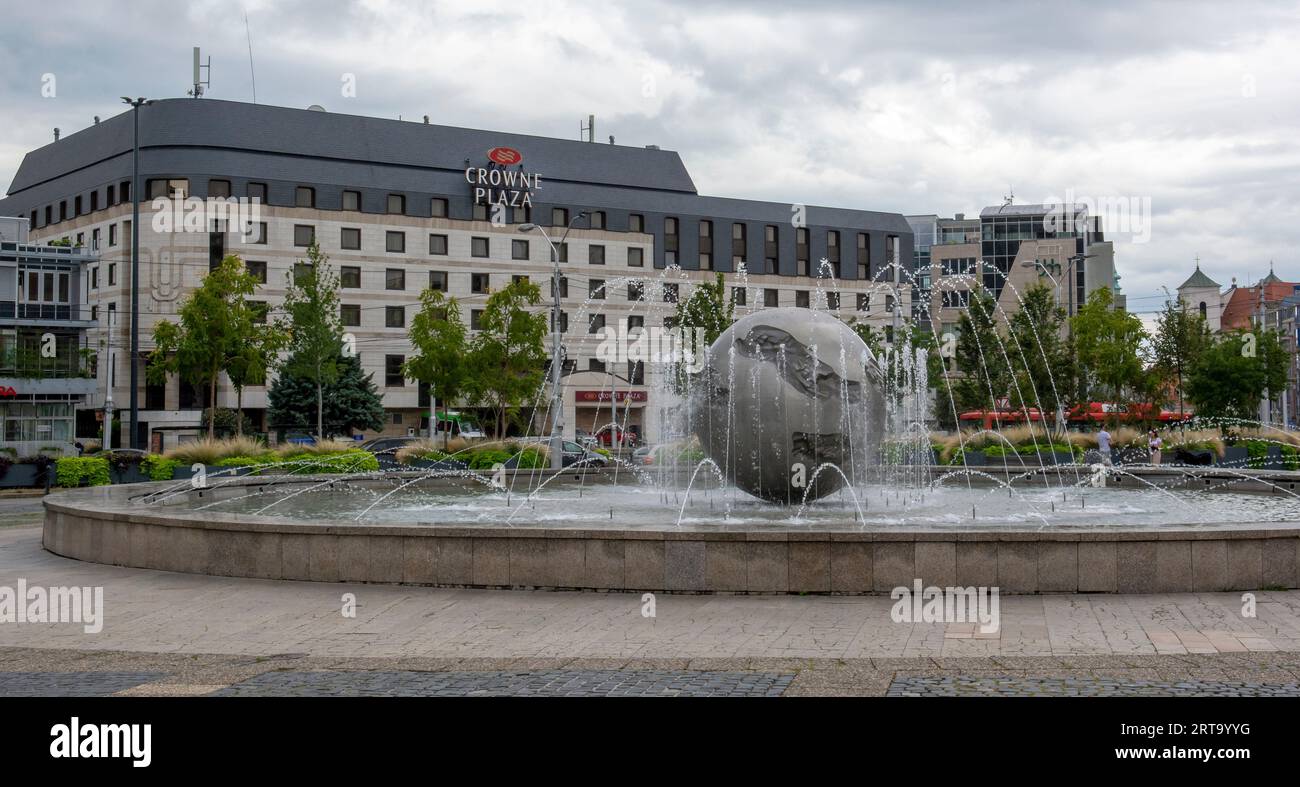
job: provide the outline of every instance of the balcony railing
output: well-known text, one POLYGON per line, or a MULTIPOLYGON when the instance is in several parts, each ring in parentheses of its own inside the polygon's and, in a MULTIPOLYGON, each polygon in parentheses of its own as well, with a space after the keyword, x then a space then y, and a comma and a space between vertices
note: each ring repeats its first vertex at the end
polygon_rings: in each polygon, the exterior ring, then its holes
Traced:
POLYGON ((90 307, 82 305, 21 302, 9 300, 0 300, 0 320, 10 320, 14 319, 60 321, 88 321, 93 319, 90 307))

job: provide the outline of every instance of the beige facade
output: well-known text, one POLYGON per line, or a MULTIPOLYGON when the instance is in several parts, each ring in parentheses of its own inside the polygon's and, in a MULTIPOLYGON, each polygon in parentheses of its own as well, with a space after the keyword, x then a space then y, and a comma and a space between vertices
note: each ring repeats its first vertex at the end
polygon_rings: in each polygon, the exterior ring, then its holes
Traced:
MULTIPOLYGON (((140 235, 140 346, 142 358, 153 348, 152 333, 158 320, 174 319, 181 302, 206 276, 214 250, 236 255, 267 274, 253 299, 267 302, 272 318, 277 317, 294 264, 306 257, 299 227, 309 227, 337 274, 348 268, 360 273, 339 290, 339 300, 351 322, 359 315, 359 324, 344 326, 354 337, 364 371, 372 374, 386 408, 385 436, 419 431, 428 406, 420 407, 417 383, 388 375, 391 357, 407 357, 412 351, 406 332, 433 273, 445 278, 447 292, 460 301, 464 323, 471 327, 488 294, 525 275, 542 287, 541 309, 550 310, 551 249, 539 232, 521 233, 518 224, 260 205, 266 236, 200 232, 154 232, 151 204, 142 201, 140 235), (343 230, 359 230, 360 248, 344 248, 343 230), (446 253, 431 253, 431 236, 446 236, 446 253), (390 233, 401 233, 404 251, 389 251, 390 233), (475 256, 476 239, 487 240, 487 256, 475 256)), ((661 327, 674 310, 664 291, 674 285, 682 299, 696 283, 714 278, 713 271, 655 270, 652 234, 574 228, 567 238, 567 261, 560 266, 568 287, 561 307, 568 324, 563 337, 568 363, 566 381, 567 401, 572 402, 574 389, 626 388, 642 399, 656 397, 654 370, 649 367, 641 384, 629 384, 630 369, 606 366, 605 373, 591 372, 602 335, 590 332, 589 318, 600 314, 611 329, 638 315, 646 328, 661 327), (592 264, 592 247, 603 247, 604 264, 592 264), (638 268, 629 252, 640 249, 642 262, 638 268), (606 386, 597 385, 589 376, 605 377, 606 386), (637 301, 638 282, 646 299, 637 301)), ((122 204, 60 223, 42 242, 64 237, 98 240, 99 259, 83 271, 87 306, 93 308, 97 326, 89 331, 89 345, 100 352, 96 390, 85 406, 101 409, 111 368, 114 407, 120 412, 129 406, 130 284, 130 204, 122 204)), ((854 318, 882 329, 893 321, 889 302, 899 290, 887 282, 817 279, 775 275, 727 275, 725 283, 737 302, 737 316, 772 305, 831 308, 844 320, 854 318)), ((161 434, 164 448, 197 432, 202 406, 174 378, 162 387, 146 386, 143 360, 140 367, 140 422, 161 434)), ((254 416, 267 407, 266 387, 246 387, 242 406, 254 416)), ((236 394, 223 377, 217 392, 218 407, 235 407, 236 394)), ((581 427, 578 411, 570 411, 565 420, 567 437, 581 427)), ((639 425, 648 430, 657 419, 644 416, 639 425)), ((663 403, 642 401, 647 413, 663 403)), ((656 440, 658 435, 644 430, 643 437, 656 440)))

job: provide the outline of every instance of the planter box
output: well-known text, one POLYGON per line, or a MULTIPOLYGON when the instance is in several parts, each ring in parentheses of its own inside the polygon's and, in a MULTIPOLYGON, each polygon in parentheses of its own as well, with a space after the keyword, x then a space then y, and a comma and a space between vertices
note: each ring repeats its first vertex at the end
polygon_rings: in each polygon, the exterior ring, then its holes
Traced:
POLYGON ((151 480, 148 476, 141 472, 138 464, 129 464, 125 469, 120 471, 110 464, 109 472, 110 478, 114 484, 138 483, 151 480))
POLYGON ((991 463, 982 451, 967 451, 964 455, 962 464, 967 467, 976 466, 985 466, 991 463))
POLYGON ((1172 461, 1176 463, 1197 466, 1208 466, 1213 465, 1217 456, 1214 451, 1207 449, 1197 449, 1193 450, 1183 449, 1177 449, 1172 454, 1172 461))
POLYGON ((1237 469, 1246 469, 1249 457, 1248 451, 1245 447, 1231 446, 1226 446, 1223 457, 1218 460, 1217 464, 1225 467, 1237 469))
POLYGON ((40 487, 44 485, 44 478, 37 465, 16 463, 11 466, 0 481, 0 488, 27 488, 40 487))
POLYGON ((440 460, 413 460, 408 465, 409 469, 426 470, 463 470, 468 468, 467 463, 457 460, 451 460, 444 459, 440 460))

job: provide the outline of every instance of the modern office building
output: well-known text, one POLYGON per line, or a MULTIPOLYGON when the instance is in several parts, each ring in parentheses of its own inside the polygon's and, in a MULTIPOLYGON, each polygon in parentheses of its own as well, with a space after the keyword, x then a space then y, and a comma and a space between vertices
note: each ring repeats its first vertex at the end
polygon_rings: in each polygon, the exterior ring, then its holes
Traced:
MULTIPOLYGON (((196 430, 206 395, 178 381, 147 386, 142 368, 155 322, 172 317, 181 301, 224 254, 238 254, 262 282, 257 295, 274 314, 284 294, 286 277, 315 240, 341 276, 341 317, 383 395, 390 434, 423 428, 429 398, 399 371, 410 349, 406 331, 424 287, 438 287, 461 299, 466 324, 474 327, 487 296, 520 275, 538 282, 549 302, 552 250, 541 231, 556 239, 572 226, 561 252, 567 431, 596 428, 618 403, 627 422, 654 438, 655 388, 635 364, 609 369, 595 355, 603 325, 657 326, 693 285, 723 273, 739 312, 776 306, 823 307, 885 327, 892 321, 898 261, 912 259, 912 232, 902 216, 892 213, 702 196, 678 154, 655 146, 632 147, 205 99, 170 99, 143 106, 140 111, 140 359, 124 351, 99 367, 100 383, 114 366, 113 400, 121 408, 129 401, 130 363, 140 364, 140 445, 168 443, 196 430), (159 216, 152 200, 179 196, 212 203, 243 199, 260 213, 247 235, 221 220, 189 220, 189 209, 159 216), (539 231, 519 232, 523 223, 540 224, 539 231)), ((83 272, 85 303, 98 314, 91 341, 129 348, 129 318, 110 322, 109 314, 128 314, 130 299, 132 117, 124 113, 27 153, 0 208, 0 215, 24 217, 42 242, 81 237, 100 254, 83 272)), ((267 431, 265 388, 245 390, 245 411, 267 431)), ((234 392, 223 384, 216 405, 234 407, 234 392)))
POLYGON ((95 391, 93 348, 87 344, 87 331, 96 324, 95 317, 83 303, 84 272, 95 265, 96 256, 82 244, 52 246, 29 244, 26 218, 0 218, 0 447, 16 457, 43 452, 71 453, 79 422, 86 435, 96 432, 95 413, 80 408, 95 391))

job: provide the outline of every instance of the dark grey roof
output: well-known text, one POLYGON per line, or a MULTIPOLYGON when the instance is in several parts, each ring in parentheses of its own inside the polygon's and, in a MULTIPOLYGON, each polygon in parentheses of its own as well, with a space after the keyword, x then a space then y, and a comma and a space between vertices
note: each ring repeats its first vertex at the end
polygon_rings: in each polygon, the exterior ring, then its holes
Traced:
MULTIPOLYGON (((694 193, 695 187, 677 152, 461 128, 352 115, 207 99, 166 99, 141 109, 141 148, 181 146, 294 155, 333 160, 391 164, 463 171, 466 160, 485 164, 487 151, 499 145, 522 151, 525 168, 555 179, 694 193)), ((129 111, 28 153, 8 190, 11 195, 57 175, 131 151, 132 124, 129 111)))
MULTIPOLYGON (((537 198, 540 203, 702 215, 778 223, 790 222, 792 204, 700 196, 679 155, 673 151, 603 144, 219 100, 163 99, 141 109, 141 178, 179 173, 438 194, 465 193, 465 163, 484 164, 489 149, 503 145, 520 151, 526 171, 540 173, 543 179, 537 198)), ((130 110, 26 154, 5 199, 0 201, 0 214, 15 215, 130 176, 132 121, 130 110)), ((814 225, 870 228, 911 234, 906 220, 897 213, 808 206, 808 221, 814 225)))

